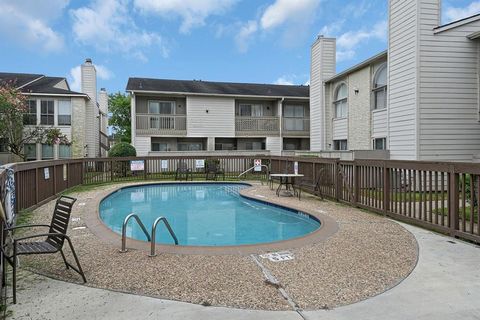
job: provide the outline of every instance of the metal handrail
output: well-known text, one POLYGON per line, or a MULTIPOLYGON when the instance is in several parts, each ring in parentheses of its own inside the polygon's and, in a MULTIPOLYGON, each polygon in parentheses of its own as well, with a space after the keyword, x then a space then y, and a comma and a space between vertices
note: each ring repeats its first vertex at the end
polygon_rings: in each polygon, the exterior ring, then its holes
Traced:
POLYGON ((151 241, 151 238, 146 228, 142 222, 141 221, 138 215, 134 213, 130 213, 125 219, 122 226, 122 247, 120 251, 121 252, 127 252, 126 245, 126 228, 127 224, 131 218, 135 218, 135 219, 145 234, 147 238, 148 241, 151 241))
MULTIPOLYGON (((239 178, 252 170, 257 166, 254 166, 241 173, 238 177, 239 178)), ((261 165, 261 167, 265 167, 267 169, 267 173, 269 173, 269 167, 266 165, 261 165)))
POLYGON ((151 252, 149 256, 152 257, 156 256, 155 249, 156 230, 157 226, 160 221, 163 221, 166 227, 173 239, 175 243, 175 245, 178 245, 178 240, 175 234, 168 221, 165 217, 158 217, 154 222, 152 226, 152 230, 151 234, 152 234, 151 248, 151 252))

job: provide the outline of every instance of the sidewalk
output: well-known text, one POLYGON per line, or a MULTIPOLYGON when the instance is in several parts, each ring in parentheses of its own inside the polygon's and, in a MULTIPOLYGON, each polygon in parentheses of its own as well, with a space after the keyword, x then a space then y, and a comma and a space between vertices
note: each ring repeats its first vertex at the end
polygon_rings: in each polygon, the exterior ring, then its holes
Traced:
MULTIPOLYGON (((418 265, 409 277, 394 288, 380 295, 361 302, 331 310, 303 311, 305 319, 419 319, 480 319, 480 273, 478 269, 480 265, 480 251, 479 247, 408 225, 401 224, 414 234, 419 244, 420 251, 418 265)), ((19 281, 18 304, 9 306, 12 315, 10 319, 157 319, 283 319, 302 320, 301 316, 294 312, 275 312, 247 310, 202 306, 179 302, 114 292, 67 283, 24 272, 24 277, 19 281)))

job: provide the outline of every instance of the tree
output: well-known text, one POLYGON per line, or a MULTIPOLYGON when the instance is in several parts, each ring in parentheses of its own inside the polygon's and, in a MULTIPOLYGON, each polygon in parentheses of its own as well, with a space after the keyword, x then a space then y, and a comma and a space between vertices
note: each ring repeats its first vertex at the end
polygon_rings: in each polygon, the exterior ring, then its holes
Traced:
POLYGON ((133 146, 128 143, 124 142, 121 142, 114 144, 112 148, 109 151, 108 156, 111 157, 135 157, 136 155, 136 150, 133 146))
POLYGON ((8 151, 26 161, 25 145, 32 143, 61 144, 70 144, 67 137, 57 128, 49 128, 36 126, 34 127, 24 127, 24 117, 27 112, 27 98, 20 90, 16 89, 14 82, 0 83, 0 138, 6 142, 8 151))
POLYGON ((111 112, 109 123, 112 127, 116 136, 117 136, 120 141, 131 143, 131 121, 135 121, 131 117, 130 107, 131 105, 131 97, 118 92, 119 93, 111 94, 109 96, 109 112, 111 112))

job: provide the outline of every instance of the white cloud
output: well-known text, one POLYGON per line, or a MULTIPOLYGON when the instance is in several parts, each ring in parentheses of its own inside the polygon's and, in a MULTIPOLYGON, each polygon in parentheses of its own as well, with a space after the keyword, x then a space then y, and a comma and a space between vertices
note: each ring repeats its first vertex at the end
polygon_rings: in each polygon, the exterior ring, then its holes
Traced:
POLYGON ((164 44, 160 35, 143 30, 138 27, 130 16, 129 5, 128 0, 95 0, 87 7, 82 7, 71 11, 71 15, 73 20, 73 33, 76 40, 85 45, 89 45, 100 51, 109 52, 120 52, 126 55, 135 57, 143 61, 147 61, 144 50, 155 45, 160 48, 160 54, 164 57, 168 57, 168 50, 164 44))
POLYGON ((387 41, 387 21, 381 21, 374 25, 372 29, 368 30, 364 29, 356 31, 351 31, 344 33, 338 37, 337 42, 337 61, 343 61, 351 59, 355 57, 356 49, 360 43, 364 43, 371 39, 375 39, 383 41, 387 41))
POLYGON ((254 34, 258 29, 258 25, 256 21, 254 20, 250 20, 240 28, 240 30, 236 36, 235 41, 240 52, 246 52, 248 49, 251 39, 254 34))
MULTIPOLYGON (((81 66, 79 65, 70 69, 69 79, 69 83, 71 90, 75 91, 80 92, 81 88, 81 66)), ((97 77, 100 79, 104 80, 108 80, 112 78, 113 77, 113 73, 106 67, 102 65, 95 65, 95 68, 97 72, 97 77)))
POLYGON ((280 76, 274 83, 274 84, 281 85, 292 85, 295 83, 291 80, 293 79, 288 78, 285 76, 280 76))
POLYGON ((144 13, 155 13, 168 18, 168 17, 177 16, 181 18, 182 22, 180 28, 180 32, 184 33, 188 33, 192 28, 204 25, 207 18, 212 15, 219 15, 224 13, 234 5, 238 0, 154 0, 134 0, 134 7, 144 13))
POLYGON ((52 28, 51 23, 58 18, 68 4, 70 0, 62 0, 40 1, 33 0, 17 1, 0 0, 0 33, 14 41, 34 49, 35 50, 39 49, 48 52, 54 52, 60 50, 64 47, 64 41, 63 36, 52 28))
POLYGON ((321 0, 299 0, 295 1, 289 0, 276 0, 273 4, 267 7, 260 20, 263 29, 272 29, 284 24, 285 23, 291 21, 298 23, 307 20, 313 13, 319 4, 321 0))
POLYGON ((480 1, 474 1, 467 6, 465 7, 448 7, 445 12, 445 16, 446 22, 450 22, 462 19, 476 14, 480 13, 480 1))

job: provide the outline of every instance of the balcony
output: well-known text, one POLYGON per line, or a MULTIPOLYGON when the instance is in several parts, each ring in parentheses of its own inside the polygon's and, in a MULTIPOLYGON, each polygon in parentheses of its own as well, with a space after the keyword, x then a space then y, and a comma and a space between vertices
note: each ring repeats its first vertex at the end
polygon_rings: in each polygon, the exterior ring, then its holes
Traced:
POLYGON ((296 137, 308 137, 310 134, 310 118, 287 117, 283 117, 283 136, 296 137))
POLYGON ((237 136, 256 136, 254 135, 270 136, 279 135, 279 118, 274 116, 270 117, 243 117, 237 116, 235 119, 235 130, 237 136))
POLYGON ((163 115, 141 114, 137 114, 136 119, 136 132, 138 136, 145 135, 186 135, 186 115, 163 115))

